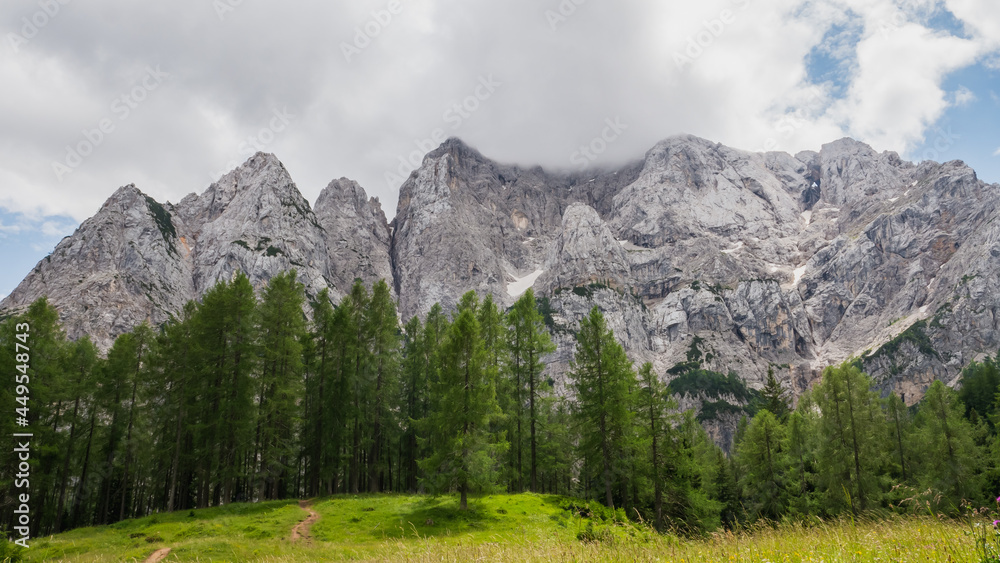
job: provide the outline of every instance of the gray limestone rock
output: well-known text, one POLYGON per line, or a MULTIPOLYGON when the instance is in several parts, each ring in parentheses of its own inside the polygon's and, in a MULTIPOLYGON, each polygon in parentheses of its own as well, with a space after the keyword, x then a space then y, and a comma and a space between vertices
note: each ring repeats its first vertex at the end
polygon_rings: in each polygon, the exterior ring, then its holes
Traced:
MULTIPOLYGON (((258 288, 282 269, 296 268, 313 296, 325 287, 338 299, 358 277, 369 284, 382 277, 392 282, 402 319, 423 314, 438 301, 448 310, 469 289, 491 294, 506 308, 530 286, 544 300, 557 350, 549 359, 550 373, 563 391, 579 320, 594 306, 601 308, 635 363, 651 361, 664 379, 697 336, 707 352, 704 368, 738 374, 752 387, 760 388, 770 367, 796 395, 808 388, 828 365, 857 357, 885 390, 896 389, 912 405, 934 379, 954 384, 964 364, 1000 349, 1000 186, 983 184, 963 162, 912 164, 847 138, 828 144, 816 152, 753 154, 691 136, 675 136, 656 144, 641 160, 618 169, 563 173, 496 163, 455 138, 432 151, 401 187, 396 217, 388 225, 380 205, 349 179, 331 181, 313 208, 303 199, 283 166, 272 155, 258 154, 201 193, 162 207, 131 186, 123 188, 25 278, 0 309, 20 309, 42 294, 51 296, 72 336, 90 333, 106 348, 113 337, 145 319, 159 324, 217 281, 242 269, 258 288)), ((713 435, 725 438, 729 422, 721 422, 713 435)))

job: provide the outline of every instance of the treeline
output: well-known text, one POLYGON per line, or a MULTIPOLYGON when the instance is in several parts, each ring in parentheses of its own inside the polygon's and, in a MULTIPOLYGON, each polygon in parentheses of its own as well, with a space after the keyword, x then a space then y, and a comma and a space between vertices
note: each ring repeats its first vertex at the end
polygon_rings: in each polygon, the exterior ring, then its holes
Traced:
MULTIPOLYGON (((359 280, 337 305, 325 291, 309 304, 294 271, 273 278, 258 295, 242 273, 216 286, 164 327, 141 326, 119 337, 104 359, 88 338, 69 342, 59 325, 57 312, 42 298, 23 314, 0 321, 0 366, 12 376, 0 392, 0 525, 11 530, 16 499, 14 433, 27 431, 16 423, 18 402, 16 390, 18 325, 30 326, 29 402, 31 521, 35 535, 166 511, 259 500, 370 492, 457 492, 463 509, 469 495, 492 491, 557 493, 595 499, 616 510, 621 518, 640 518, 660 528, 696 532, 767 518, 826 516, 877 509, 911 510, 957 511, 964 501, 978 505, 1000 490, 1000 386, 999 357, 966 367, 960 394, 935 382, 918 408, 908 408, 894 395, 880 397, 869 378, 850 363, 826 369, 821 383, 798 400, 796 409, 772 375, 737 430, 732 456, 713 444, 693 412, 679 412, 672 394, 648 362, 636 371, 597 307, 580 322, 565 392, 557 395, 542 359, 555 350, 531 289, 508 311, 470 291, 448 315, 436 304, 423 319, 415 317, 400 328, 389 287, 382 281, 367 289, 359 280)), ((700 368, 700 355, 674 368, 690 386, 713 373, 700 368)))

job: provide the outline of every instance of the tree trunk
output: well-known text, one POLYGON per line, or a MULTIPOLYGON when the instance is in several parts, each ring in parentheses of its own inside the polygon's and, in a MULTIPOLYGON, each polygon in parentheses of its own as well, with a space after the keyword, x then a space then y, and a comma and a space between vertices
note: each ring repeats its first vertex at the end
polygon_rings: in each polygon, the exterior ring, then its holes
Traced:
POLYGON ((536 374, 534 373, 533 356, 533 352, 529 350, 529 360, 528 364, 529 376, 530 440, 531 457, 530 464, 530 490, 537 493, 536 458, 536 421, 535 398, 536 398, 535 387, 536 374))
POLYGON ((96 412, 92 405, 91 412, 90 429, 89 431, 82 470, 80 479, 76 494, 74 497, 73 507, 71 513, 71 526, 76 526, 79 522, 79 512, 81 508, 86 489, 86 482, 89 465, 89 460, 95 425, 96 412))
POLYGON ((182 400, 175 430, 175 449, 172 462, 171 473, 171 478, 169 487, 167 511, 172 512, 175 508, 176 490, 178 477, 180 454, 181 456, 181 443, 183 423, 185 412, 183 398, 182 400))

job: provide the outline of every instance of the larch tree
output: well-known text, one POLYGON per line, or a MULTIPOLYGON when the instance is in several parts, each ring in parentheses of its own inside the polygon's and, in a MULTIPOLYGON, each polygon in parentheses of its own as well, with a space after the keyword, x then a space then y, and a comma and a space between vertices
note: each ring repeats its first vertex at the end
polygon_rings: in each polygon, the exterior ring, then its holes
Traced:
POLYGON ((915 422, 917 439, 915 443, 919 449, 921 485, 942 493, 941 508, 952 511, 957 511, 963 500, 979 499, 981 494, 981 484, 975 469, 981 466, 980 453, 974 442, 972 426, 964 416, 965 407, 958 399, 957 393, 937 379, 927 390, 915 422))
POLYGON ((836 512, 842 508, 845 501, 854 515, 878 503, 881 492, 877 481, 883 462, 883 445, 886 441, 886 430, 877 395, 871 388, 871 379, 854 364, 847 362, 824 369, 822 382, 815 390, 814 398, 822 413, 819 430, 826 438, 820 451, 821 478, 825 489, 828 509, 836 512), (851 493, 845 499, 845 492, 851 493))
POLYGON ((787 457, 784 451, 785 429, 774 414, 765 409, 758 412, 751 421, 746 434, 737 453, 745 470, 744 479, 744 492, 749 496, 750 505, 754 515, 774 520, 778 519, 785 511, 787 503, 785 477, 787 473, 787 457))
POLYGON ((604 501, 609 508, 614 508, 613 490, 618 477, 624 474, 623 446, 631 440, 632 416, 630 394, 635 382, 635 374, 622 346, 618 343, 599 309, 595 306, 587 317, 582 319, 576 338, 577 346, 575 357, 570 367, 570 376, 576 392, 578 425, 581 430, 579 449, 581 456, 598 462, 603 485, 604 501))
POLYGON ((424 422, 434 446, 430 456, 419 463, 432 490, 441 491, 457 489, 460 495, 460 510, 467 510, 469 492, 489 490, 496 484, 496 457, 506 447, 506 442, 494 440, 489 431, 490 423, 501 414, 495 394, 495 382, 489 378, 489 358, 483 342, 478 314, 479 304, 475 292, 468 292, 461 299, 438 353, 439 377, 432 388, 434 407, 424 422))
POLYGON ((538 435, 540 431, 540 423, 544 418, 541 409, 549 403, 543 401, 551 392, 551 387, 542 377, 545 367, 542 357, 554 351, 555 347, 545 326, 543 316, 539 313, 533 290, 529 288, 516 302, 508 316, 507 346, 509 351, 510 374, 508 378, 514 389, 516 400, 518 465, 518 476, 522 476, 520 448, 523 443, 521 422, 524 418, 522 395, 527 397, 527 420, 529 428, 528 440, 530 452, 530 491, 538 492, 538 435))
POLYGON ((365 319, 370 337, 370 361, 374 390, 374 402, 371 414, 373 419, 368 460, 368 483, 370 492, 378 492, 381 488, 383 466, 390 467, 389 461, 382 459, 383 453, 390 441, 387 437, 391 413, 386 397, 395 396, 398 385, 399 351, 398 323, 395 306, 388 286, 383 279, 374 285, 370 302, 366 312, 365 319))
POLYGON ((258 412, 256 446, 258 465, 258 497, 262 499, 279 499, 286 495, 297 452, 293 441, 298 422, 296 400, 300 393, 302 370, 302 342, 305 332, 304 287, 297 279, 296 271, 292 270, 272 278, 264 290, 260 306, 260 332, 261 360, 257 404, 258 412))

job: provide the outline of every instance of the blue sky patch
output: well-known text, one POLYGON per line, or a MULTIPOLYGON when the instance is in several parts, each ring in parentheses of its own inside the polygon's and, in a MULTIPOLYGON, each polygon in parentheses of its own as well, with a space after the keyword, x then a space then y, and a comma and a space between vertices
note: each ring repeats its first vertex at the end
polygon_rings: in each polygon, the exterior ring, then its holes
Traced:
POLYGON ((38 218, 30 218, 20 213, 11 213, 0 206, 0 254, 4 259, 4 264, 0 271, 0 296, 6 296, 11 292, 39 261, 51 252, 62 238, 73 233, 79 224, 73 218, 66 216, 53 216, 38 218))

